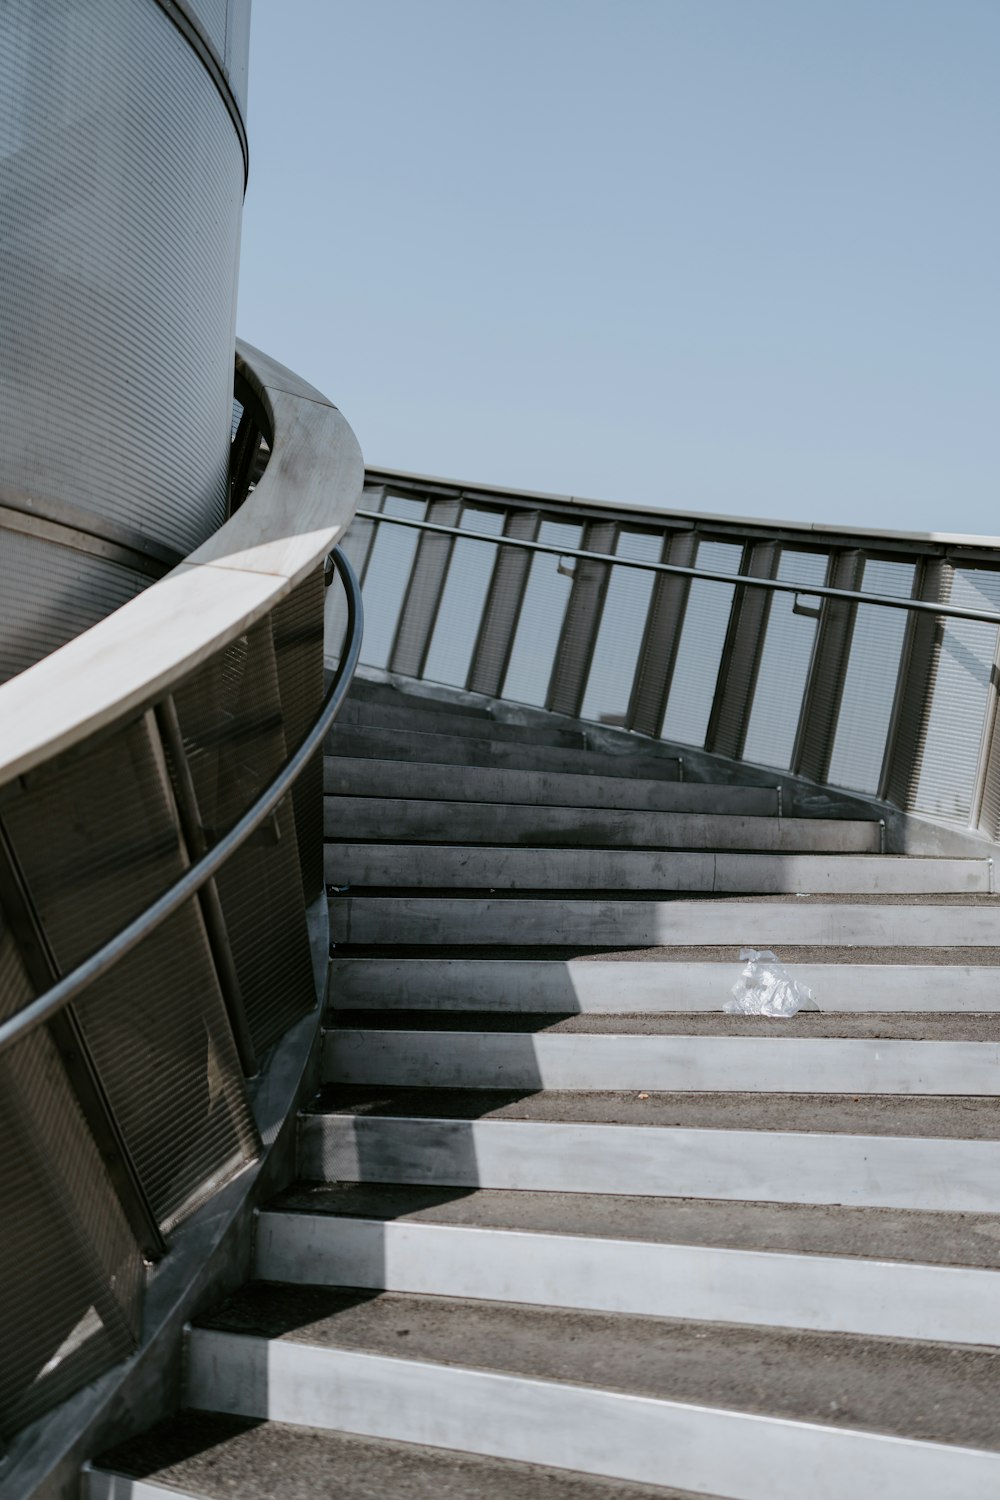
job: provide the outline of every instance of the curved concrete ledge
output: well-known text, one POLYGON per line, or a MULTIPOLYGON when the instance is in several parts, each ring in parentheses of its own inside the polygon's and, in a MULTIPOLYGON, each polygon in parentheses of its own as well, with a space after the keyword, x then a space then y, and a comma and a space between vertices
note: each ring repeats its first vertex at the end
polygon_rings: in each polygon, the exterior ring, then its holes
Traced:
POLYGON ((155 700, 263 616, 326 556, 350 523, 361 496, 364 471, 360 446, 343 416, 319 391, 250 345, 238 343, 237 364, 256 395, 270 429, 271 455, 262 479, 240 510, 218 531, 161 580, 75 639, 0 687, 0 784, 10 781, 155 700))

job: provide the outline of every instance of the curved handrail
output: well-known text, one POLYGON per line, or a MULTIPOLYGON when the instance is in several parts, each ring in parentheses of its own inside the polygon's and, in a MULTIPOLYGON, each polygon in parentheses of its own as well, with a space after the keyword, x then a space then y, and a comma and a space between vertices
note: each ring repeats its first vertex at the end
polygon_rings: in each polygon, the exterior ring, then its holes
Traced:
POLYGON ((235 515, 172 571, 103 620, 0 687, 0 786, 154 701, 265 615, 329 553, 352 519, 363 486, 363 461, 357 439, 341 414, 319 391, 252 346, 237 344, 237 364, 270 427, 271 453, 261 481, 235 515))
POLYGON ((248 811, 217 843, 134 920, 52 987, 0 1025, 0 1055, 67 1006, 90 985, 102 977, 203 887, 280 803, 320 745, 339 712, 352 681, 359 659, 363 629, 363 606, 359 581, 346 557, 338 547, 330 554, 344 584, 349 611, 345 649, 317 717, 299 746, 248 811))
POLYGON ((610 499, 601 499, 477 483, 389 468, 369 466, 367 473, 368 485, 378 487, 384 484, 398 494, 412 489, 422 494, 432 492, 440 496, 462 496, 467 503, 506 503, 566 512, 581 519, 600 514, 624 522, 631 517, 641 524, 695 525, 706 531, 734 531, 743 536, 756 535, 793 537, 801 543, 849 545, 852 541, 868 547, 882 543, 889 549, 898 546, 923 552, 943 549, 1000 552, 1000 535, 941 532, 927 532, 859 527, 833 522, 804 521, 699 511, 610 499))
POLYGON ((820 597, 846 602, 1000 625, 1000 612, 968 608, 947 604, 818 585, 798 583, 741 573, 729 573, 562 546, 435 523, 359 508, 356 514, 360 519, 470 540, 484 541, 498 546, 599 563, 609 566, 762 589, 771 592, 783 592, 799 597, 820 597))

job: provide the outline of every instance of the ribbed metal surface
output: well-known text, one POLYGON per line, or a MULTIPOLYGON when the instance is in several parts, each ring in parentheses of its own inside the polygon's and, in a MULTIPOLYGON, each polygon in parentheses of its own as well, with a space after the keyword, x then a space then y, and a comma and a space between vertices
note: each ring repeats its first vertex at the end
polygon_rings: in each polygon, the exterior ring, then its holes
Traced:
MULTIPOLYGON (((140 1256, 49 1037, 44 1030, 33 1033, 0 1059, 0 1282, 0 1439, 6 1437, 133 1350, 137 1339, 143 1268, 140 1256)), ((0 1019, 7 1019, 31 998, 33 990, 0 911, 0 1019)))
MULTIPOLYGON (((287 745, 270 620, 265 620, 206 663, 174 697, 208 843, 214 842, 249 808, 283 764, 292 746, 287 745)), ((315 1001, 294 815, 289 801, 227 863, 216 881, 250 1028, 258 1055, 275 1042, 293 1021, 313 1008, 315 1001)))
MULTIPOLYGON (((236 274, 244 172, 241 142, 221 93, 192 46, 155 0, 12 0, 0 8, 5 87, 0 94, 0 150, 4 179, 0 216, 4 269, 0 299, 0 490, 32 497, 36 514, 68 503, 92 517, 93 528, 124 526, 185 554, 223 520, 226 506, 236 274)), ((44 593, 44 573, 31 568, 0 596, 0 639, 44 593)), ((107 580, 103 613, 120 603, 120 591, 107 580)), ((47 600, 57 619, 72 601, 62 594, 47 600)), ((91 569, 87 584, 95 598, 98 583, 91 569)))
POLYGON ((6 680, 77 635, 140 592, 151 580, 132 569, 45 540, 0 528, 0 681, 6 680))
MULTIPOLYGON (((168 1227, 201 1196, 253 1155, 257 1143, 236 1054, 198 909, 193 902, 159 928, 87 992, 78 1009, 79 1020, 144 1187, 160 1223, 168 1227)), ((29 778, 27 787, 5 805, 3 821, 58 970, 65 973, 142 912, 183 870, 186 863, 174 822, 172 797, 166 772, 145 718, 91 749, 63 756, 29 778)))

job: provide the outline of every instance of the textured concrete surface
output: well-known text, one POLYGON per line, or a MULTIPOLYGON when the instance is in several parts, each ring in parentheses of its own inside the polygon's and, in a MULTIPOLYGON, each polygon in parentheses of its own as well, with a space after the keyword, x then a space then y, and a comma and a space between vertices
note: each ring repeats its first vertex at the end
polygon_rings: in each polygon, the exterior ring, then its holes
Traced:
POLYGON ((201 1326, 328 1347, 350 1348, 401 1358, 495 1370, 539 1379, 599 1385, 604 1389, 877 1431, 926 1440, 1000 1450, 1000 1427, 996 1420, 996 1393, 1000 1385, 1000 1350, 603 1314, 438 1297, 257 1283, 248 1285, 209 1317, 199 1320, 201 1326))
POLYGON ((273 1207, 308 1213, 626 1239, 762 1251, 885 1259, 931 1264, 1000 1268, 1000 1218, 985 1214, 916 1212, 885 1209, 772 1204, 704 1199, 677 1199, 505 1190, 432 1188, 400 1185, 299 1183, 282 1194, 273 1207))
POLYGON ((995 1099, 824 1095, 820 1094, 652 1093, 645 1099, 636 1092, 579 1093, 575 1092, 514 1093, 485 1090, 380 1089, 325 1085, 314 1102, 313 1109, 367 1115, 459 1119, 494 1119, 662 1126, 692 1128, 964 1139, 1000 1139, 1000 1106, 995 1099))
POLYGON ((712 1012, 618 1013, 607 1015, 597 1013, 569 1014, 472 1011, 384 1011, 335 1009, 327 1013, 326 1024, 333 1029, 345 1029, 491 1033, 552 1033, 561 1034, 719 1036, 875 1039, 1000 1042, 1000 1013, 851 1013, 802 1011, 790 1018, 730 1015, 712 1012))
POLYGON ((106 1453, 97 1466, 137 1479, 143 1478, 215 1500, 356 1500, 525 1500, 712 1500, 672 1489, 593 1478, 588 1475, 431 1448, 263 1421, 185 1410, 136 1440, 106 1453))

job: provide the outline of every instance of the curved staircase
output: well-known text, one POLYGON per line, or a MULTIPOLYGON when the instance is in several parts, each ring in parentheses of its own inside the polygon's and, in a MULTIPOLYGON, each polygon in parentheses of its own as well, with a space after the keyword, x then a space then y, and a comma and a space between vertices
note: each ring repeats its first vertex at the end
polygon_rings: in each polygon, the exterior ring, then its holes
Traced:
POLYGON ((884 855, 881 824, 832 794, 808 816, 783 816, 779 788, 688 780, 676 751, 540 714, 499 721, 490 704, 359 679, 327 747, 325 866, 334 946, 320 1090, 300 1119, 298 1180, 258 1215, 253 1280, 188 1331, 184 1413, 94 1462, 89 1497, 152 1497, 488 1496, 537 1500, 712 1496, 733 1500, 974 1500, 1000 1494, 1000 1133, 996 905, 989 859, 884 855), (723 1014, 742 946, 774 947, 814 989, 819 1008, 782 1021, 723 1014))

